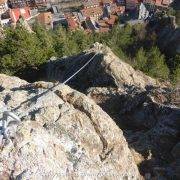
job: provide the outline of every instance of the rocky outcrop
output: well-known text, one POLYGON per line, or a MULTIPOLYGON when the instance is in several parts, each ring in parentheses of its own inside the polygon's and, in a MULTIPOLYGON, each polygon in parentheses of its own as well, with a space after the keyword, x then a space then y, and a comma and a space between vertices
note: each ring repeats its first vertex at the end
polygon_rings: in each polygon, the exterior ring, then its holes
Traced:
POLYGON ((180 109, 176 106, 180 106, 179 95, 179 90, 172 90, 168 84, 163 84, 154 79, 147 76, 141 72, 134 69, 128 64, 119 59, 109 48, 97 42, 91 49, 75 57, 67 58, 50 62, 48 68, 48 77, 52 80, 58 80, 62 82, 75 72, 95 54, 95 57, 88 67, 81 72, 73 79, 69 83, 69 85, 85 93, 97 103, 106 112, 111 116, 118 126, 122 129, 130 147, 136 163, 138 164, 140 171, 146 179, 157 178, 177 178, 177 168, 171 168, 177 165, 176 159, 171 152, 176 152, 177 150, 172 151, 175 147, 179 140, 180 128, 179 124, 180 116, 180 109))
MULTIPOLYGON (((148 31, 147 36, 152 34, 152 33, 156 34, 157 40, 157 44, 161 51, 166 57, 167 58, 172 58, 178 54, 180 53, 180 28, 177 23, 180 20, 176 19, 179 17, 171 16, 165 16, 162 18, 151 20, 147 27, 148 31)), ((174 8, 176 8, 179 6, 175 5, 174 8)))
POLYGON ((156 177, 167 178, 179 178, 178 170, 179 164, 179 160, 176 159, 178 155, 177 150, 179 146, 175 145, 179 142, 179 134, 180 130, 179 126, 180 114, 180 109, 174 106, 167 103, 168 99, 167 95, 165 90, 161 89, 154 89, 149 91, 140 89, 136 87, 130 87, 126 89, 118 88, 101 88, 95 87, 87 89, 87 95, 95 100, 95 102, 101 106, 103 110, 109 114, 120 128, 123 129, 124 134, 129 145, 131 147, 134 158, 140 169, 140 171, 144 176, 148 175, 149 179, 156 177), (169 105, 164 105, 166 103, 169 105))
POLYGON ((168 26, 163 27, 161 31, 158 34, 158 42, 159 46, 163 52, 167 52, 165 54, 169 55, 170 56, 174 56, 172 55, 179 54, 180 52, 180 29, 179 27, 175 28, 169 26, 171 25, 166 25, 168 26))
MULTIPOLYGON (((103 110, 109 114, 120 128, 122 129, 134 156, 135 160, 139 167, 140 171, 146 179, 157 178, 159 177, 167 179, 172 178, 179 179, 179 160, 172 155, 171 152, 179 141, 179 134, 180 130, 179 127, 180 109, 174 105, 180 106, 179 95, 179 90, 173 91, 169 88, 160 85, 159 87, 155 84, 150 86, 146 85, 145 87, 139 86, 135 83, 129 84, 126 78, 124 82, 125 86, 109 87, 91 87, 86 91, 87 95, 95 100, 95 102, 101 106, 103 110)), ((141 83, 143 79, 139 79, 141 83)))
POLYGON ((107 112, 116 123, 123 131, 133 154, 135 160, 139 167, 140 171, 146 179, 157 178, 161 177, 166 179, 178 177, 177 170, 174 166, 178 167, 178 161, 172 155, 171 151, 178 142, 180 109, 177 107, 180 105, 179 98, 180 90, 173 91, 168 83, 164 84, 161 83, 156 80, 145 75, 141 72, 134 69, 128 64, 119 59, 109 48, 100 44, 96 43, 92 48, 77 56, 53 61, 48 65, 48 77, 53 80, 58 80, 62 82, 75 72, 95 54, 96 55, 92 62, 81 72, 73 79, 69 83, 69 85, 87 94, 91 98, 107 112))
POLYGON ((19 116, 21 123, 14 129, 15 133, 9 137, 3 136, 0 152, 0 179, 4 178, 19 179, 50 179, 54 178, 61 179, 132 179, 136 180, 140 178, 139 172, 127 144, 122 132, 109 116, 92 100, 86 96, 64 85, 56 86, 52 83, 38 82, 31 84, 17 78, 4 75, 0 75, 0 84, 1 88, 0 97, 0 112, 1 120, 3 119, 2 115, 4 111, 10 111, 19 116))
POLYGON ((114 55, 109 48, 98 43, 95 43, 92 48, 76 56, 57 60, 51 60, 47 65, 47 79, 55 83, 39 82, 29 83, 15 77, 11 77, 4 75, 0 75, 0 108, 1 116, 4 111, 10 110, 20 117, 22 123, 18 124, 9 130, 15 132, 6 135, 7 141, 2 140, 2 143, 0 172, 4 175, 14 178, 20 177, 31 178, 55 176, 70 179, 100 179, 139 179, 140 177, 135 162, 138 166, 141 174, 147 179, 179 179, 179 160, 178 156, 179 142, 179 125, 180 113, 179 90, 173 91, 168 83, 162 83, 137 71, 114 55), (87 67, 81 71, 72 79, 68 81, 68 85, 84 93, 80 93, 64 85, 56 86, 57 81, 63 82, 67 79, 81 67, 90 60, 94 55, 94 57, 87 67))
POLYGON ((144 74, 140 71, 137 71, 128 64, 119 59, 108 47, 96 42, 92 48, 79 55, 68 58, 52 61, 48 64, 47 73, 49 80, 55 80, 63 82, 65 80, 76 71, 91 58, 92 58, 95 53, 96 55, 91 63, 72 80, 70 81, 69 85, 78 89, 82 91, 90 87, 119 87, 130 86, 134 85, 144 89, 148 86, 157 86, 161 84, 158 81, 144 74))

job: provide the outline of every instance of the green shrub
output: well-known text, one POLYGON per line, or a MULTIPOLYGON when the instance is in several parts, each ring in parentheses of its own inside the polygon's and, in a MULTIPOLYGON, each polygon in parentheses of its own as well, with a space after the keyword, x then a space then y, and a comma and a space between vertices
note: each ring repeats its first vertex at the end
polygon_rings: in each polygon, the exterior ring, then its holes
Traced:
POLYGON ((133 64, 135 68, 140 70, 156 78, 168 79, 169 75, 169 71, 168 66, 171 70, 171 75, 175 81, 179 76, 178 61, 178 57, 174 60, 173 69, 172 64, 167 66, 164 55, 162 55, 156 45, 157 38, 155 33, 154 35, 152 32, 151 36, 148 36, 144 25, 139 25, 133 26, 127 25, 123 27, 116 26, 108 33, 92 33, 88 34, 83 31, 79 30, 75 31, 69 31, 61 27, 53 31, 48 31, 38 24, 34 24, 33 29, 34 33, 30 33, 21 27, 17 27, 16 29, 8 28, 5 32, 5 38, 0 40, 0 72, 7 73, 13 75, 29 67, 36 68, 40 65, 44 63, 53 56, 61 57, 74 55, 79 53, 86 49, 95 42, 99 42, 109 46, 116 55, 129 63, 133 64), (132 63, 132 59, 136 61, 132 63))

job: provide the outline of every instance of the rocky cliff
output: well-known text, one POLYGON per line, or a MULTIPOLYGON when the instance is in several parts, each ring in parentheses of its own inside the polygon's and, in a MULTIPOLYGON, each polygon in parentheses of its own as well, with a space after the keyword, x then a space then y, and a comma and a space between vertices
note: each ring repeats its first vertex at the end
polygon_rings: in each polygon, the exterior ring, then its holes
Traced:
MULTIPOLYGON (((52 177, 63 179, 142 179, 141 174, 146 179, 177 179, 180 177, 179 132, 180 109, 178 107, 179 103, 179 90, 173 91, 168 83, 161 83, 143 74, 142 72, 134 70, 132 67, 115 56, 109 48, 100 44, 96 43, 92 48, 76 56, 50 61, 47 65, 47 75, 44 79, 53 82, 40 82, 30 83, 15 77, 11 77, 4 75, 0 75, 0 110, 1 120, 7 116, 7 111, 11 111, 20 118, 20 122, 12 124, 7 124, 5 133, 1 133, 0 169, 1 177, 27 179, 52 179, 52 177), (62 84, 57 85, 56 81, 63 82, 87 62, 93 55, 94 57, 90 64, 72 79, 68 84, 71 88, 62 84)), ((8 116, 8 121, 12 118, 8 116)))
POLYGON ((180 27, 177 25, 176 20, 179 21, 176 17, 172 16, 165 16, 162 18, 160 18, 153 21, 150 21, 147 27, 148 31, 147 29, 148 35, 154 34, 152 33, 156 34, 156 41, 157 45, 166 57, 171 58, 169 57, 173 57, 176 55, 180 53, 180 27))
POLYGON ((92 48, 79 55, 67 58, 55 60, 50 62, 47 66, 47 75, 49 80, 56 80, 62 82, 75 72, 86 62, 95 54, 96 54, 91 63, 73 79, 68 83, 73 87, 82 91, 90 87, 99 87, 97 86, 106 87, 121 87, 130 86, 134 85, 143 89, 149 86, 157 86, 161 84, 156 80, 151 78, 152 77, 147 76, 140 71, 136 71, 128 64, 119 59, 111 50, 111 49, 96 42, 92 48))
POLYGON ((107 47, 100 44, 96 43, 92 48, 77 56, 53 61, 48 66, 48 77, 52 80, 57 80, 62 82, 78 69, 96 53, 95 57, 88 67, 81 72, 73 79, 69 83, 69 85, 88 95, 91 98, 106 111, 121 129, 122 129, 136 160, 142 174, 150 174, 151 178, 154 177, 160 176, 169 178, 179 176, 175 173, 179 170, 172 168, 170 164, 175 161, 171 152, 173 148, 178 142, 179 130, 180 110, 178 107, 180 104, 180 93, 179 89, 173 90, 168 83, 160 83, 159 81, 149 77, 139 71, 134 70, 130 65, 124 62, 114 55, 112 51, 107 47))
POLYGON ((180 54, 180 27, 174 27, 173 21, 171 25, 170 23, 165 26, 165 25, 162 27, 158 27, 158 24, 156 28, 157 29, 158 43, 158 45, 163 52, 168 56, 172 56, 176 54, 180 54))

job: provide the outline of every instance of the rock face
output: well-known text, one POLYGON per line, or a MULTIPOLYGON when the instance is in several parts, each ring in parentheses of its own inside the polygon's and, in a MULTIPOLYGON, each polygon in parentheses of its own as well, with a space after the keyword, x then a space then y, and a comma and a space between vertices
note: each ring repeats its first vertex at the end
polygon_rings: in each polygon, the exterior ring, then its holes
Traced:
POLYGON ((66 179, 141 179, 136 164, 137 164, 141 174, 146 179, 180 179, 179 170, 180 165, 179 152, 179 123, 180 117, 179 100, 180 90, 173 91, 167 83, 162 84, 156 80, 145 75, 142 72, 134 70, 132 67, 115 56, 109 48, 100 44, 96 43, 92 48, 77 56, 51 61, 47 65, 47 77, 43 78, 47 80, 64 82, 67 79, 95 55, 89 65, 67 83, 68 85, 82 92, 81 93, 64 85, 56 86, 56 84, 44 82, 37 82, 31 84, 17 78, 3 75, 0 76, 0 113, 10 110, 20 117, 22 122, 12 128, 13 133, 9 134, 5 133, 7 140, 2 140, 2 148, 0 156, 0 169, 1 175, 13 178, 36 179, 40 179, 56 177, 66 179))
MULTIPOLYGON (((141 162, 142 167, 141 169, 142 173, 149 173, 155 175, 154 167, 162 167, 163 162, 167 162, 172 160, 173 158, 170 152, 179 140, 179 130, 180 111, 177 107, 171 106, 166 106, 157 102, 158 100, 162 102, 166 100, 165 96, 163 96, 163 92, 159 93, 160 98, 155 97, 152 92, 143 91, 139 89, 135 88, 126 90, 126 91, 119 88, 90 88, 87 92, 88 96, 94 99, 103 109, 105 111, 110 115, 124 132, 126 138, 129 144, 134 150, 142 155, 145 159, 141 162), (151 158, 147 160, 149 153, 151 153, 151 158), (142 162, 146 160, 146 162, 142 162)), ((172 151, 176 154, 177 150, 172 151)), ((172 174, 169 176, 174 176, 172 171, 172 174)), ((167 173, 165 176, 167 177, 167 173)))
POLYGON ((90 87, 105 87, 109 86, 116 87, 122 87, 125 85, 135 85, 139 87, 144 88, 147 86, 155 86, 159 85, 158 81, 144 74, 140 71, 136 71, 128 64, 119 59, 108 47, 101 45, 103 44, 96 43, 91 49, 79 55, 54 61, 49 63, 47 70, 48 78, 50 80, 57 80, 62 82, 79 69, 86 62, 95 54, 96 55, 91 63, 72 80, 71 80, 69 84, 77 89, 82 90, 86 89, 90 87))
POLYGON ((179 141, 178 137, 180 131, 179 127, 180 113, 180 109, 177 107, 180 105, 179 96, 180 92, 179 90, 173 91, 168 84, 163 84, 145 75, 139 71, 135 71, 132 67, 115 56, 109 48, 97 43, 91 48, 91 49, 75 57, 67 58, 55 61, 49 64, 48 69, 48 77, 53 80, 58 80, 62 82, 75 72, 96 53, 96 56, 89 66, 77 75, 74 79, 69 82, 69 85, 87 94, 91 98, 107 112, 116 123, 123 131, 126 138, 141 172, 146 178, 159 178, 159 177, 167 179, 172 178, 179 178, 177 167, 179 162, 174 156, 173 157, 171 152, 174 147, 179 141))
POLYGON ((0 75, 0 84, 1 88, 0 97, 0 114, 1 118, 4 111, 12 111, 21 118, 21 122, 15 129, 15 135, 2 140, 0 152, 0 179, 7 178, 16 179, 132 179, 136 180, 140 178, 139 172, 122 132, 109 116, 92 100, 86 96, 64 85, 58 86, 52 89, 54 83, 39 82, 31 84, 17 78, 4 75, 0 75))
POLYGON ((171 55, 175 54, 179 54, 180 52, 180 29, 178 26, 177 28, 171 27, 170 25, 168 26, 167 26, 163 28, 162 29, 158 34, 159 35, 158 44, 159 42, 159 47, 168 54, 171 55))
POLYGON ((149 35, 153 33, 155 33, 157 37, 157 44, 158 46, 165 55, 169 58, 174 56, 180 53, 180 28, 177 23, 179 21, 177 13, 179 11, 180 7, 179 0, 176 0, 179 2, 175 2, 175 0, 174 0, 172 4, 170 5, 175 9, 173 10, 177 10, 175 14, 176 14, 177 17, 171 16, 167 16, 160 19, 159 20, 157 19, 149 23, 148 27, 149 35))

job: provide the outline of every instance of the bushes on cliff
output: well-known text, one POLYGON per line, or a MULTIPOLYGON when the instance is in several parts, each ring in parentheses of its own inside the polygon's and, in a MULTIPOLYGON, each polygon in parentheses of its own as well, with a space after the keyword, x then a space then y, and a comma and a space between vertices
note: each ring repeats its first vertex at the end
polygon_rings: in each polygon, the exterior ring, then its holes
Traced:
POLYGON ((176 22, 178 25, 179 27, 180 25, 180 10, 177 10, 175 14, 176 18, 176 22))
MULTIPOLYGON (((169 70, 165 62, 165 58, 156 47, 156 35, 152 34, 153 35, 147 37, 145 28, 143 25, 131 26, 127 25, 123 27, 115 26, 110 33, 92 33, 88 34, 80 30, 72 32, 62 28, 61 27, 53 31, 48 31, 36 23, 33 27, 34 33, 30 33, 26 31, 23 27, 18 27, 15 29, 7 29, 5 33, 5 38, 0 41, 0 72, 18 75, 18 73, 24 69, 31 68, 37 68, 44 63, 53 56, 59 57, 75 55, 81 52, 95 42, 99 42, 108 45, 117 56, 135 66, 136 69, 139 69, 149 75, 158 78, 167 79, 169 74, 169 70)), ((179 70, 177 68, 173 68, 171 72, 171 77, 173 72, 173 79, 177 79, 179 70)))
POLYGON ((142 49, 144 48, 140 48, 136 55, 135 60, 135 68, 138 69, 139 69, 144 72, 150 76, 157 78, 165 79, 167 80, 169 76, 169 70, 165 62, 165 58, 164 55, 162 55, 157 47, 153 47, 147 52, 146 52, 142 49))
POLYGON ((149 75, 156 78, 161 78, 167 80, 169 76, 169 70, 165 62, 165 58, 164 55, 162 55, 157 47, 152 47, 152 48, 148 54, 147 69, 148 75, 149 75))
POLYGON ((180 84, 180 67, 177 67, 173 72, 173 83, 176 84, 180 84))
POLYGON ((54 44, 53 35, 52 37, 53 33, 50 31, 48 31, 39 24, 34 24, 33 26, 33 30, 35 33, 34 35, 37 37, 38 41, 39 45, 38 43, 39 46, 45 54, 43 55, 47 56, 46 59, 56 54, 54 48, 54 44))
POLYGON ((173 62, 173 69, 172 78, 171 78, 173 82, 173 83, 178 84, 180 84, 180 55, 176 55, 176 56, 173 60, 174 64, 173 62))
POLYGON ((47 51, 41 47, 40 42, 40 41, 37 36, 33 33, 31 34, 21 27, 17 27, 16 30, 12 29, 11 28, 6 30, 5 34, 5 38, 0 42, 1 43, 0 48, 0 71, 12 74, 16 73, 22 69, 28 67, 36 67, 44 62, 48 57, 47 51))
POLYGON ((143 48, 140 48, 137 53, 135 57, 134 67, 137 69, 141 70, 142 71, 146 71, 147 73, 147 63, 148 59, 146 53, 143 48))

